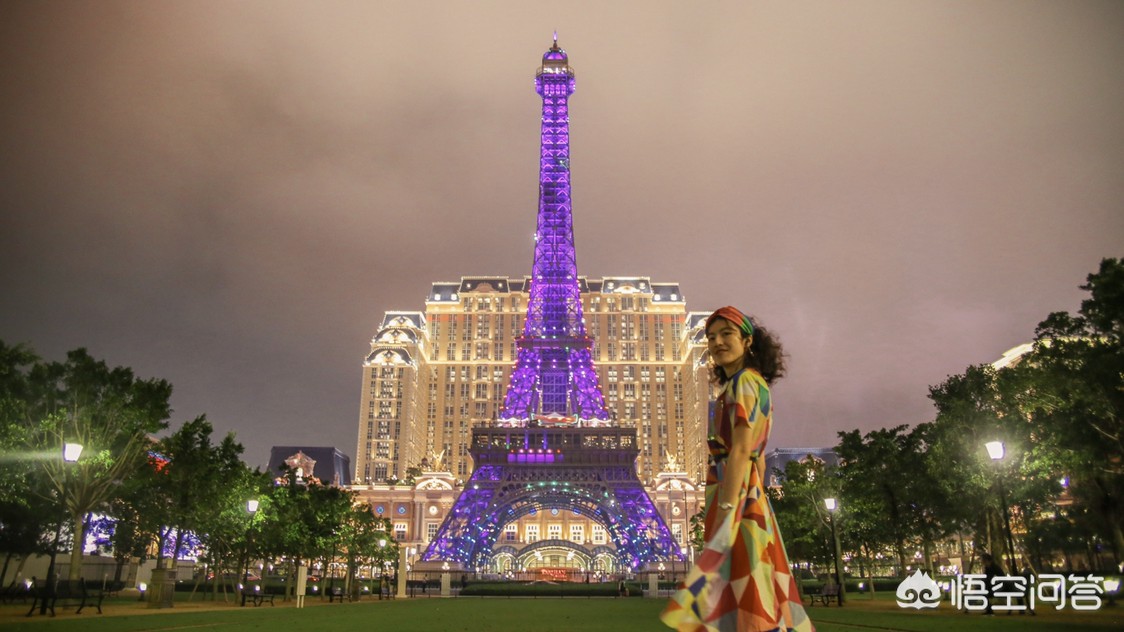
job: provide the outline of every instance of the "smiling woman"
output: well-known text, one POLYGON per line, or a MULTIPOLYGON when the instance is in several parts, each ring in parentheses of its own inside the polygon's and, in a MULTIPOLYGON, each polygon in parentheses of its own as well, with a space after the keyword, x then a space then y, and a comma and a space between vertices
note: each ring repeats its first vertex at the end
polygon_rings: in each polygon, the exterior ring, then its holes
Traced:
POLYGON ((800 600, 777 523, 764 489, 765 450, 772 424, 771 383, 785 374, 782 346, 774 336, 735 307, 723 307, 706 320, 706 339, 716 382, 722 386, 707 433, 710 462, 707 478, 704 531, 705 548, 661 616, 664 623, 683 632, 764 632, 779 629, 805 631, 814 630, 800 600))

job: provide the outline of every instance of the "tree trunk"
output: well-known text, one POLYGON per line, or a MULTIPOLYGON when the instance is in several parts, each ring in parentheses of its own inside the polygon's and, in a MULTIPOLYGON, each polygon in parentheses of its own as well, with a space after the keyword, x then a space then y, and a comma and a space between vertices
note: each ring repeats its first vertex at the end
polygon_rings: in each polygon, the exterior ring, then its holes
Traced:
POLYGON ((1124 549, 1124 532, 1121 527, 1120 523, 1114 521, 1112 525, 1113 559, 1115 565, 1119 569, 1124 549))
MULTIPOLYGON (((8 552, 5 558, 2 571, 0 569, 0 585, 7 585, 4 581, 6 577, 7 570, 13 554, 12 552, 8 552)), ((13 585, 16 580, 13 579, 13 585)))
POLYGON ((113 580, 115 583, 121 581, 121 576, 123 571, 124 565, 127 561, 129 559, 118 554, 115 558, 115 567, 114 578, 113 580))
POLYGON ((932 543, 928 537, 922 537, 923 562, 925 567, 925 571, 931 573, 935 576, 935 574, 932 559, 932 543))
POLYGON ((896 542, 895 549, 897 553, 899 564, 899 576, 904 577, 908 576, 904 543, 900 540, 896 542))
POLYGON ((68 580, 76 581, 81 579, 83 553, 85 533, 85 514, 71 515, 74 532, 73 532, 72 547, 70 565, 68 576, 68 580))

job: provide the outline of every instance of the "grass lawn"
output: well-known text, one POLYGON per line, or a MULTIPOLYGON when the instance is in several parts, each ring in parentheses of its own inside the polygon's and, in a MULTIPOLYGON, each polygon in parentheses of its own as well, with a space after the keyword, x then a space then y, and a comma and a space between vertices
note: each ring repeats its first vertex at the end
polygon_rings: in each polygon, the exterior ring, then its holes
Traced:
MULTIPOLYGON (((148 610, 131 598, 106 601, 103 616, 89 610, 75 616, 73 608, 59 609, 58 617, 22 617, 31 604, 0 606, 0 630, 46 632, 119 632, 200 629, 237 630, 363 630, 386 630, 396 632, 568 632, 576 630, 595 632, 624 632, 665 629, 656 618, 665 601, 634 598, 626 599, 465 598, 423 599, 333 604, 310 598, 305 609, 296 609, 291 603, 242 608, 221 602, 178 603, 172 610, 148 610)), ((1124 629, 1124 609, 1115 606, 1093 613, 1042 611, 1036 617, 964 615, 946 607, 933 611, 902 610, 889 599, 870 600, 859 597, 842 607, 815 607, 808 609, 819 632, 851 632, 867 630, 915 632, 957 631, 976 632, 1006 631, 1019 632, 1113 632, 1124 629)))

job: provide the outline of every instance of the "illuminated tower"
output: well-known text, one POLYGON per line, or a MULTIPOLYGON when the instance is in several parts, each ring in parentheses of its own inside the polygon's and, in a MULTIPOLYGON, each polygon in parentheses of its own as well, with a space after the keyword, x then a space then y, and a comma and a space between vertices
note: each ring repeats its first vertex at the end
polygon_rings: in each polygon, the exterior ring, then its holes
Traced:
POLYGON ((540 192, 533 267, 524 331, 517 341, 516 364, 499 418, 495 423, 473 426, 470 450, 475 469, 421 559, 427 563, 454 563, 465 569, 510 570, 499 565, 492 551, 504 526, 543 511, 584 516, 605 530, 614 546, 589 548, 560 536, 537 542, 511 554, 525 567, 532 555, 545 546, 587 559, 586 569, 602 554, 612 558, 609 570, 630 572, 659 562, 683 559, 679 547, 636 475, 637 435, 635 427, 611 427, 591 356, 592 341, 585 331, 575 253, 570 202, 568 100, 574 89, 574 73, 556 38, 536 75, 536 91, 543 98, 540 164, 540 192))
POLYGON ((606 425, 609 420, 590 353, 592 342, 585 332, 576 262, 571 205, 568 98, 574 92, 575 75, 556 39, 545 55, 535 78, 536 91, 542 98, 539 204, 530 295, 523 335, 518 341, 518 356, 500 418, 515 423, 537 418, 576 423, 580 425, 606 425))

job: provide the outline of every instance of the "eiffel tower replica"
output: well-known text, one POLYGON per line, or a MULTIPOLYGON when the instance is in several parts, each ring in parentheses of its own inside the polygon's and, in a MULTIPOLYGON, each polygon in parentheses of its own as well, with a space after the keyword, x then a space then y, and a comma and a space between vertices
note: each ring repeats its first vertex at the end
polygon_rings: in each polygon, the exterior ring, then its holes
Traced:
MULTIPOLYGON (((498 421, 473 427, 470 449, 475 469, 420 561, 439 562, 465 570, 489 567, 497 539, 505 525, 543 510, 572 511, 604 526, 611 543, 617 570, 636 571, 654 563, 683 559, 680 549, 639 480, 634 465, 639 452, 635 427, 614 426, 605 405, 591 353, 592 340, 585 332, 574 244, 571 206, 568 99, 575 89, 575 74, 555 36, 553 46, 545 53, 534 83, 542 101, 539 204, 530 297, 522 336, 517 339, 517 360, 498 421)), ((556 542, 572 548, 574 543, 556 542)))

